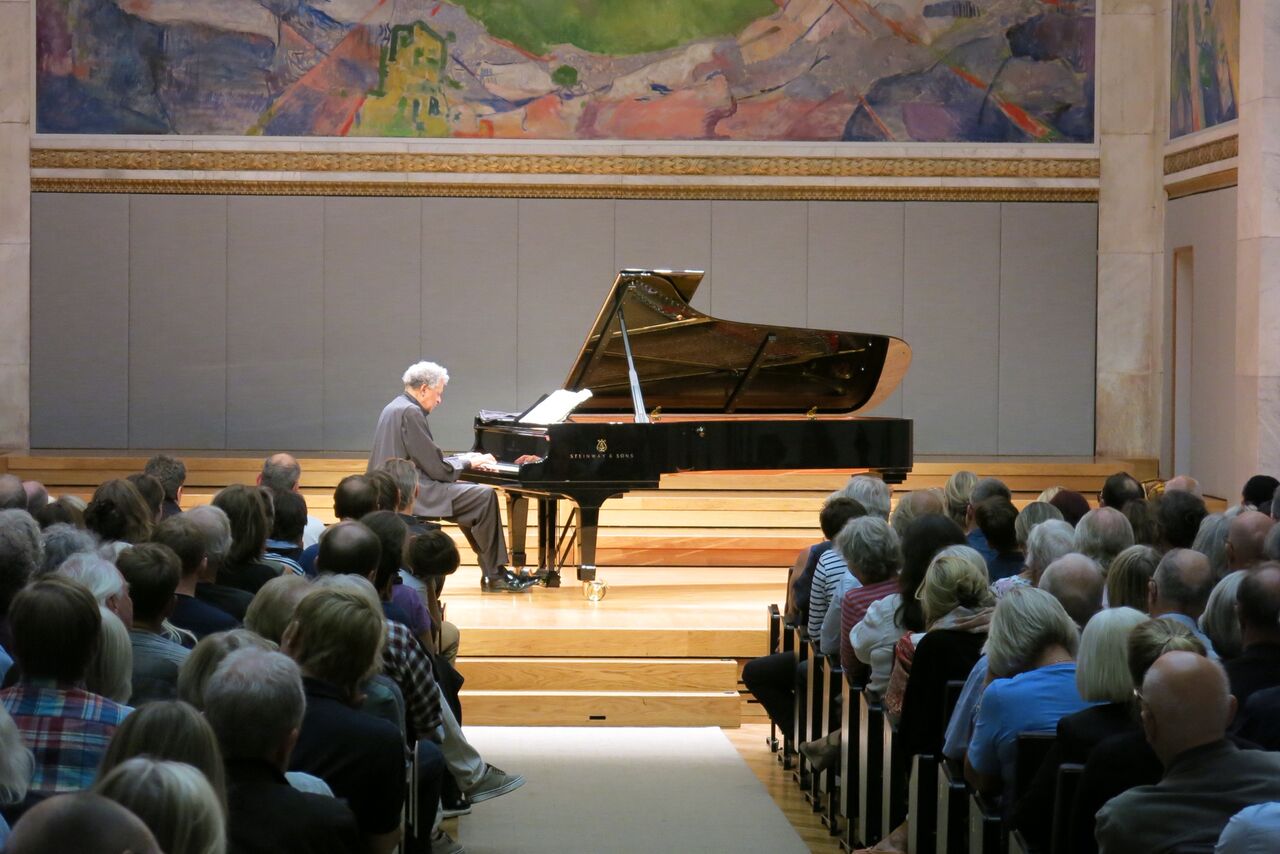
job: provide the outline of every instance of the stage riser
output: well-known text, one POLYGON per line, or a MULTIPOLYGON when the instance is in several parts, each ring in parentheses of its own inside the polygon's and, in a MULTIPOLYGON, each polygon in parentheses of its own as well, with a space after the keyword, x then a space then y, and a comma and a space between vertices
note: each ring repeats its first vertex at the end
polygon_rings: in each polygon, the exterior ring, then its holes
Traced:
POLYGON ((468 725, 584 726, 669 726, 674 727, 705 726, 736 727, 740 725, 742 700, 738 692, 593 694, 589 693, 536 691, 498 692, 464 690, 459 694, 465 709, 465 720, 468 725))
POLYGON ((739 668, 735 659, 712 660, 639 658, 621 659, 560 658, 468 658, 458 658, 457 668, 465 678, 467 691, 593 691, 616 692, 623 691, 706 692, 733 691, 737 689, 739 668))
POLYGON ((760 630, 742 629, 614 629, 606 626, 584 629, 471 627, 462 633, 459 657, 510 657, 514 654, 563 658, 732 658, 757 656, 767 647, 767 636, 762 613, 760 630))

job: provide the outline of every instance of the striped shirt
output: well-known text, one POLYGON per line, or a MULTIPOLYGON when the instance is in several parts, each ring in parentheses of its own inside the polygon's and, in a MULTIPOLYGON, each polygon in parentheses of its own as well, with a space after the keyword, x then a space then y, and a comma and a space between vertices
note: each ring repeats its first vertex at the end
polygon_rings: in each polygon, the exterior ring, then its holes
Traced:
POLYGON ((132 709, 79 688, 60 688, 46 679, 22 682, 0 692, 0 701, 14 720, 23 743, 34 753, 35 765, 30 789, 39 794, 79 791, 90 787, 94 782, 100 762, 115 731, 132 709))
POLYGON ((821 628, 828 609, 834 597, 835 590, 842 577, 849 573, 847 565, 839 550, 832 548, 824 553, 819 559, 815 570, 811 587, 807 627, 808 637, 816 643, 821 636, 821 628))

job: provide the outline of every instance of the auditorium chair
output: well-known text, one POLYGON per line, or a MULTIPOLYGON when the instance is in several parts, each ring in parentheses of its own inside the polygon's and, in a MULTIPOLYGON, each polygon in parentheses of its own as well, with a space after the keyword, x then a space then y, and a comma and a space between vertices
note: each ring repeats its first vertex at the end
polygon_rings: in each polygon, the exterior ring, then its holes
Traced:
MULTIPOLYGON (((797 680, 794 704, 792 742, 797 751, 793 768, 793 777, 804 789, 808 782, 808 772, 807 763, 802 755, 798 753, 798 747, 809 740, 808 692, 797 680)), ((807 661, 811 656, 811 648, 802 626, 793 626, 792 631, 792 646, 797 662, 807 661)))
MULTIPOLYGON (((823 687, 823 704, 824 712, 823 731, 828 734, 840 731, 842 720, 841 706, 842 700, 843 671, 837 659, 830 659, 824 672, 823 687)), ((827 827, 831 836, 839 835, 840 820, 838 799, 843 780, 840 776, 840 767, 837 763, 819 775, 817 791, 822 797, 823 824, 827 827)))
MULTIPOLYGON (((940 756, 936 760, 936 781, 937 789, 934 806, 936 832, 933 850, 939 854, 963 854, 967 851, 968 833, 968 798, 962 763, 940 756)), ((964 686, 962 681, 947 681, 944 693, 945 713, 942 719, 949 722, 964 686)), ((929 797, 928 790, 920 790, 917 797, 922 800, 929 797)))
MULTIPOLYGON (((809 716, 807 740, 816 740, 824 737, 827 733, 825 727, 827 702, 824 693, 829 662, 827 658, 819 653, 816 644, 811 643, 808 650, 806 674, 804 689, 807 695, 807 703, 809 716)), ((821 813, 823 806, 823 800, 820 788, 823 774, 814 770, 806 761, 805 765, 808 772, 807 782, 802 780, 802 787, 814 813, 821 813)))
MULTIPOLYGON (((774 654, 784 651, 783 646, 784 631, 782 615, 777 604, 770 604, 767 610, 767 619, 769 639, 767 654, 774 654)), ((781 748, 785 757, 788 735, 784 734, 781 742, 778 737, 778 728, 775 722, 770 718, 770 731, 766 742, 771 752, 778 753, 781 748)))
POLYGON ((883 708, 878 700, 870 702, 865 691, 859 696, 862 707, 859 716, 858 745, 858 796, 857 839, 864 846, 874 846, 890 828, 883 827, 883 790, 882 779, 885 718, 883 708))
MULTIPOLYGON (((1019 833, 1010 833, 999 806, 973 791, 970 801, 970 854, 1000 854, 1007 849, 1010 853, 1029 854, 1019 833)), ((1015 770, 1012 790, 1015 801, 1024 795, 1057 738, 1054 733, 1019 733, 1015 748, 1015 770)))
POLYGON ((1048 854, 1067 854, 1069 847, 1068 840, 1070 824, 1075 796, 1082 777, 1084 766, 1076 763, 1065 763, 1059 766, 1055 789, 1051 844, 1048 854))
POLYGON ((841 702, 840 717, 842 737, 840 767, 840 786, 838 792, 838 811, 844 825, 841 839, 841 849, 852 851, 860 847, 856 838, 858 809, 858 785, 860 716, 865 707, 862 697, 863 686, 841 678, 841 702))

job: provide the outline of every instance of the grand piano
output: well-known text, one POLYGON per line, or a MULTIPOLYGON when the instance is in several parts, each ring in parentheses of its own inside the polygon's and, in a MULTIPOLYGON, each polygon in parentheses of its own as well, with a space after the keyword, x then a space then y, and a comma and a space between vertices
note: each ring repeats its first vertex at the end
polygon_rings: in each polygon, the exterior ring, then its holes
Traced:
POLYGON ((907 419, 853 416, 884 401, 900 383, 910 363, 910 349, 904 341, 888 336, 732 322, 704 315, 689 304, 703 276, 702 272, 623 269, 618 275, 564 383, 567 390, 591 389, 592 395, 564 422, 544 426, 519 423, 520 413, 482 411, 476 418, 474 451, 491 454, 500 462, 496 471, 467 471, 463 478, 501 488, 507 496, 512 563, 523 568, 529 498, 538 500, 538 567, 548 586, 560 585, 560 568, 571 563, 576 539, 578 580, 595 579, 598 514, 604 501, 633 490, 658 488, 662 475, 690 471, 824 469, 879 472, 888 483, 901 483, 912 466, 912 422, 907 419), (557 501, 563 497, 575 505, 562 527, 559 523, 557 501))

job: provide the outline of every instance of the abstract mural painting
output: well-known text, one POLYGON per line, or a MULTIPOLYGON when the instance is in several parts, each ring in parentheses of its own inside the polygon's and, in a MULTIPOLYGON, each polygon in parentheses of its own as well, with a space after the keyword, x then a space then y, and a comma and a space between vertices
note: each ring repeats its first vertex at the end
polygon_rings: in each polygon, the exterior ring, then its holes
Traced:
POLYGON ((526 139, 1012 142, 1091 142, 1094 138, 1095 0, 439 0, 37 0, 37 130, 48 133, 497 138, 526 139))
POLYGON ((1170 137, 1175 138, 1236 119, 1238 114, 1240 37, 1240 0, 1173 0, 1171 27, 1170 107, 1170 137))

